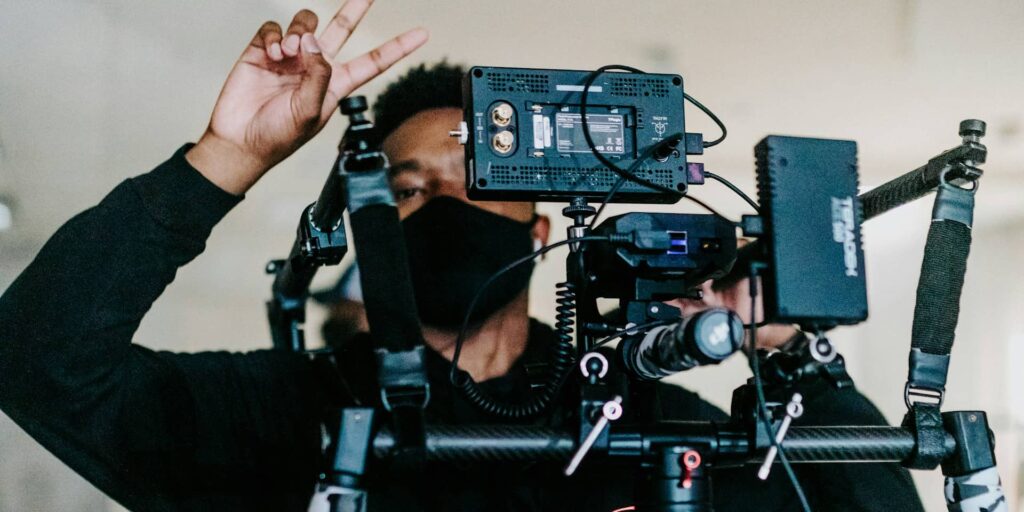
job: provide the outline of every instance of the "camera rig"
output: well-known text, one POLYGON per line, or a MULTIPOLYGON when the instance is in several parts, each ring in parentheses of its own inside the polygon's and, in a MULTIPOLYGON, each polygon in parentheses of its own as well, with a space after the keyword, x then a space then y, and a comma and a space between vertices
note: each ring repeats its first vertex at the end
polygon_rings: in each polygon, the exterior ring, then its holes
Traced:
POLYGON ((573 431, 514 425, 424 425, 423 412, 431 391, 423 369, 423 347, 394 200, 387 186, 387 159, 370 141, 363 97, 344 98, 340 111, 350 119, 339 156, 317 201, 303 211, 290 257, 267 266, 275 278, 268 311, 275 348, 305 351, 302 329, 308 286, 319 266, 338 263, 349 245, 341 215, 349 211, 382 394, 379 407, 344 408, 328 424, 333 426, 317 496, 335 511, 366 511, 366 493, 362 486, 370 458, 427 461, 562 461, 569 476, 588 458, 633 459, 641 468, 634 509, 642 511, 711 511, 710 467, 762 462, 762 475, 776 462, 897 462, 917 470, 942 466, 950 510, 1006 510, 993 455, 993 440, 984 411, 940 411, 969 247, 974 194, 986 155, 983 121, 969 120, 960 123, 961 144, 929 160, 926 165, 858 196, 855 144, 845 141, 768 136, 756 149, 760 211, 735 223, 717 214, 627 213, 596 224, 599 213, 587 200, 672 203, 712 174, 685 159, 714 144, 684 130, 683 97, 710 112, 682 91, 682 79, 674 75, 648 75, 622 66, 607 66, 594 72, 473 67, 465 79, 465 123, 453 133, 466 143, 467 187, 472 197, 512 200, 567 200, 568 238, 517 262, 525 262, 556 247, 569 245, 566 282, 560 284, 557 329, 561 340, 545 386, 526 404, 503 404, 485 395, 453 360, 452 382, 475 405, 497 417, 513 419, 541 415, 567 377, 580 380, 579 405, 573 431), (937 191, 918 290, 905 395, 908 411, 902 426, 790 426, 802 411, 801 397, 768 403, 763 386, 783 386, 811 373, 825 375, 836 387, 848 382, 841 361, 823 333, 836 325, 857 323, 867 316, 859 223, 932 192, 937 191), (699 365, 718 363, 739 350, 749 327, 753 378, 735 391, 729 423, 666 421, 632 426, 615 423, 630 404, 609 384, 612 373, 650 380, 699 365), (757 323, 744 326, 734 312, 717 308, 685 318, 664 300, 697 296, 696 286, 710 278, 723 285, 750 277, 752 305, 763 287, 766 321, 796 324, 817 335, 802 354, 754 352, 757 323), (620 299, 619 315, 601 315, 595 303, 600 296, 620 299), (737 251, 737 229, 758 240, 737 251), (622 338, 614 356, 601 345, 622 338), (797 255, 806 260, 802 271, 793 263, 797 255))

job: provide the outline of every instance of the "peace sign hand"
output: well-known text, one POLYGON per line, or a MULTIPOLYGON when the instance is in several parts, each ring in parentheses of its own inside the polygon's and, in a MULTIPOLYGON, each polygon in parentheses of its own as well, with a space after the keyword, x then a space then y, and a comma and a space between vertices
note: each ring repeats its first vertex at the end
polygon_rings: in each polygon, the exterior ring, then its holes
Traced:
POLYGON ((222 189, 235 194, 243 194, 269 169, 290 155, 321 130, 335 110, 339 100, 383 72, 427 41, 427 31, 421 28, 409 30, 365 54, 343 63, 332 61, 370 7, 370 0, 347 0, 317 39, 314 35, 318 22, 316 15, 308 10, 298 11, 284 35, 276 22, 265 22, 230 72, 215 106, 207 132, 186 156, 192 165, 222 189))

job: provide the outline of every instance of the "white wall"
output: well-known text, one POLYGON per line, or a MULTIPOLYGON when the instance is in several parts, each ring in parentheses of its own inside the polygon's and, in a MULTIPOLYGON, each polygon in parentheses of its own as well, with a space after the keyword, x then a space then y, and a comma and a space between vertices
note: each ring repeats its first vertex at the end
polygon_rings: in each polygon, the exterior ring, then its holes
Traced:
MULTIPOLYGON (((683 73, 689 91, 715 110, 730 126, 730 139, 700 160, 753 192, 752 146, 767 133, 849 138, 859 142, 862 183, 872 185, 922 164, 925 159, 957 143, 956 125, 964 117, 988 120, 990 157, 981 191, 959 337, 954 354, 949 407, 989 409, 998 434, 1002 475, 1011 490, 1020 488, 1021 366, 1024 361, 1016 321, 1024 301, 1015 264, 1024 246, 1024 131, 1024 30, 1024 3, 1018 0, 838 1, 540 1, 379 1, 344 54, 352 56, 404 28, 424 24, 434 37, 412 62, 444 57, 470 64, 579 68, 622 62, 653 71, 683 73)), ((14 204, 15 229, 0 233, 0 287, 6 286, 45 240, 66 218, 94 203, 120 180, 148 169, 201 133, 226 71, 263 19, 284 21, 304 3, 281 0, 238 0, 170 2, 0 0, 0 198, 14 204)), ((290 242, 298 210, 316 196, 343 126, 334 121, 324 134, 266 178, 214 233, 206 252, 182 272, 142 325, 137 340, 150 346, 177 350, 246 349, 268 346, 262 303, 270 282, 260 273, 265 260, 282 255, 290 242)), ((929 208, 921 203, 869 223, 866 233, 872 318, 865 324, 835 335, 861 388, 895 421, 900 417, 913 294, 929 208)), ((0 510, 97 510, 104 499, 0 415, 0 510)), ((738 358, 719 368, 697 370, 679 379, 720 405, 747 373, 738 358)), ((561 254, 553 254, 538 268, 532 306, 538 317, 551 319, 552 284, 559 280, 561 254)), ((731 215, 740 214, 742 204, 713 183, 693 192, 731 215)), ((943 508, 935 475, 924 475, 921 490, 931 511, 943 508)), ((714 132, 713 126, 693 110, 688 128, 714 132)), ((334 12, 333 0, 310 0, 322 19, 334 12)), ((541 207, 557 219, 559 204, 541 207)), ((683 202, 672 211, 693 211, 683 202)))

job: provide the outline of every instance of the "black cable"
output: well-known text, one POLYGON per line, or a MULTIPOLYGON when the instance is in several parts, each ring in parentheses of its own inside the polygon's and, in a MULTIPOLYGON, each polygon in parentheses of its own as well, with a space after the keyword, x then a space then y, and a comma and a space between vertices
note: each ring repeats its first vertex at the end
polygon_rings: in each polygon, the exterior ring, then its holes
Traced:
MULTIPOLYGON (((606 205, 611 202, 612 197, 620 190, 627 180, 621 176, 619 179, 602 200, 600 206, 594 216, 591 220, 589 226, 591 230, 594 228, 606 205)), ((738 223, 728 218, 710 206, 699 199, 688 194, 680 196, 681 197, 695 203, 712 214, 734 225, 738 225, 738 223)), ((631 174, 642 160, 638 159, 626 172, 631 174)))
POLYGON ((647 330, 664 325, 668 325, 681 320, 678 319, 664 319, 636 325, 635 326, 622 329, 595 342, 593 346, 589 352, 593 352, 597 348, 612 341, 617 338, 635 333, 638 333, 643 330, 647 330))
MULTIPOLYGON (((576 242, 608 241, 609 237, 596 235, 568 239, 553 243, 516 260, 508 264, 493 274, 480 286, 469 305, 463 319, 456 342, 451 365, 450 382, 458 388, 460 384, 458 380, 459 372, 458 363, 469 326, 469 321, 478 301, 486 290, 495 280, 511 270, 532 260, 556 248, 576 242)), ((467 373, 466 378, 471 378, 467 373)))
MULTIPOLYGON (((589 226, 591 230, 594 228, 606 205, 611 202, 612 197, 618 192, 627 180, 621 176, 619 179, 602 200, 600 206, 591 220, 589 226)), ((699 199, 688 194, 681 197, 697 204, 710 213, 734 225, 740 224, 730 219, 699 199)), ((641 160, 637 160, 626 172, 632 172, 641 160)))
MULTIPOLYGON (((610 160, 598 151, 589 130, 589 125, 587 119, 587 101, 590 88, 599 75, 607 71, 614 70, 627 71, 631 73, 645 74, 642 70, 628 66, 612 64, 601 67, 591 72, 584 84, 581 99, 580 112, 583 135, 592 153, 601 163, 624 179, 644 186, 648 188, 676 196, 683 196, 682 192, 644 179, 629 173, 610 160)), ((683 139, 683 134, 675 134, 663 139, 668 142, 674 140, 677 144, 683 139)))
MULTIPOLYGON (((588 97, 591 86, 598 76, 606 71, 615 70, 644 74, 642 70, 628 66, 612 64, 601 67, 591 72, 584 84, 581 99, 580 111, 583 134, 589 148, 594 156, 603 164, 618 175, 620 179, 603 199, 602 203, 590 224, 590 228, 594 227, 605 206, 624 184, 625 181, 630 181, 652 189, 676 196, 686 198, 702 207, 714 215, 735 225, 739 225, 702 201, 679 191, 657 184, 636 176, 634 172, 640 163, 648 158, 655 148, 662 144, 674 142, 678 144, 684 137, 679 133, 666 138, 656 145, 652 147, 625 171, 598 151, 589 130, 587 118, 588 97)), ((718 117, 701 103, 684 92, 684 99, 688 100, 708 115, 722 129, 722 135, 714 141, 704 143, 704 147, 711 147, 725 139, 727 131, 724 125, 718 117)), ((733 187, 731 183, 726 186, 733 187)))
POLYGON ((756 304, 758 293, 756 268, 752 266, 750 270, 749 283, 749 294, 751 301, 751 323, 749 324, 750 336, 748 351, 748 355, 755 387, 758 408, 757 415, 768 433, 771 445, 777 449, 777 457, 782 465, 805 512, 811 512, 811 508, 801 485, 786 456, 782 447, 776 438, 776 433, 769 419, 769 413, 767 409, 760 369, 760 363, 757 352, 756 343, 757 339, 756 304))
POLYGON ((735 185, 726 179, 710 171, 705 171, 704 175, 708 178, 715 180, 721 183, 738 195, 760 215, 760 208, 758 204, 740 189, 735 185))
POLYGON ((603 199, 600 206, 596 212, 589 225, 589 229, 593 230, 598 220, 606 206, 611 200, 612 198, 624 184, 627 180, 621 176, 603 199))
MULTIPOLYGON (((594 228, 606 205, 610 203, 615 194, 620 190, 627 180, 625 176, 620 177, 602 200, 600 206, 591 220, 589 227, 591 230, 594 228)), ((638 167, 644 162, 648 160, 656 149, 666 142, 664 140, 652 146, 642 153, 630 167, 624 171, 628 174, 633 175, 638 167)), ((598 154, 595 146, 591 145, 591 150, 594 154, 598 154)))
POLYGON ((727 135, 727 130, 723 122, 709 109, 690 95, 684 92, 683 92, 684 99, 689 101, 707 115, 718 126, 722 133, 717 139, 709 142, 703 142, 702 147, 707 148, 712 147, 724 141, 727 135))
POLYGON ((559 284, 556 330, 559 338, 552 347, 553 360, 549 374, 542 386, 524 402, 512 404, 493 399, 480 385, 475 382, 469 373, 458 369, 457 365, 468 327, 468 322, 476 303, 490 284, 505 273, 522 264, 557 247, 567 244, 595 241, 609 241, 610 237, 589 235, 569 239, 544 247, 537 251, 507 265, 488 278, 477 292, 468 308, 456 342, 456 352, 453 356, 452 369, 449 379, 452 385, 457 388, 472 405, 487 414, 512 419, 519 419, 533 417, 543 412, 558 395, 568 377, 575 362, 573 339, 573 320, 576 314, 576 298, 574 283, 568 282, 559 284))
POLYGON ((735 226, 739 226, 739 223, 730 219, 699 199, 690 195, 685 195, 683 198, 695 203, 715 216, 728 222, 735 226))
MULTIPOLYGON (((685 195, 681 197, 698 205, 713 215, 735 226, 739 226, 739 223, 730 219, 699 199, 690 195, 685 195)), ((605 206, 610 200, 610 198, 626 180, 622 178, 620 179, 605 198, 598 209, 589 226, 591 230, 595 227, 597 221, 605 206)))

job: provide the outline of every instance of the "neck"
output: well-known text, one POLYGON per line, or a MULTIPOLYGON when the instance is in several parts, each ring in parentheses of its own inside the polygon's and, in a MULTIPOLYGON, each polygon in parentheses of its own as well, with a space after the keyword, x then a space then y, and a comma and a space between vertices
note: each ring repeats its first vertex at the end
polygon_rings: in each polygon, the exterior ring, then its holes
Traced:
MULTIPOLYGON (((465 370, 478 382, 505 375, 526 349, 529 331, 528 301, 527 290, 525 290, 511 302, 476 326, 471 327, 467 332, 460 355, 459 364, 460 369, 465 370)), ((438 328, 424 324, 423 333, 426 345, 450 361, 454 355, 458 331, 438 328)))

